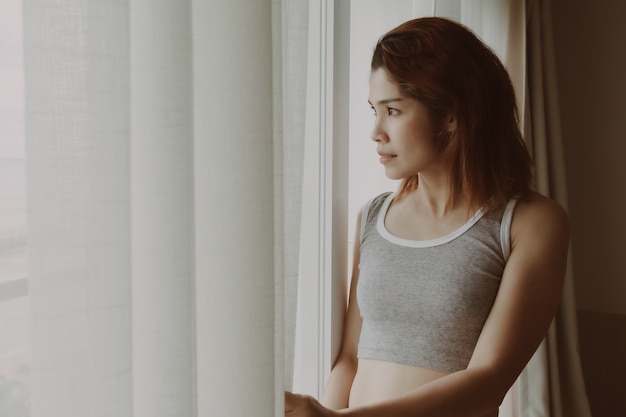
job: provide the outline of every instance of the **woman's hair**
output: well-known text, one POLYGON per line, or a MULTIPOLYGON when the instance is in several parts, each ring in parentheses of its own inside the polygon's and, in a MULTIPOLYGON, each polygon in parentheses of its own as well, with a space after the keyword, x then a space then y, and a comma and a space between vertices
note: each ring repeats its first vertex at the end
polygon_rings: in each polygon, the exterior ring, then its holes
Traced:
MULTIPOLYGON (((452 178, 452 199, 461 192, 468 197, 471 205, 489 208, 503 204, 516 194, 529 191, 533 181, 532 161, 522 139, 514 90, 508 74, 498 57, 469 30, 456 22, 441 18, 419 18, 404 23, 382 36, 376 46, 371 63, 371 71, 383 68, 406 95, 419 101, 431 111, 435 128, 440 132, 434 139, 435 145, 450 163, 452 178), (456 119, 456 131, 449 133, 443 127, 450 116, 456 119)), ((399 192, 399 197, 417 188, 418 179, 417 175, 404 179, 399 192)))

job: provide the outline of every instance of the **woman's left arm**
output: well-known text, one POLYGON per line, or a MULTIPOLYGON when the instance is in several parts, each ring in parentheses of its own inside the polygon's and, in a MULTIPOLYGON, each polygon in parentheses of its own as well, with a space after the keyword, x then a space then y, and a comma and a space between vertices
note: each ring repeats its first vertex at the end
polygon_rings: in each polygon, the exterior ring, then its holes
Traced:
POLYGON ((286 399, 294 409, 311 410, 293 414, 295 416, 404 417, 456 417, 460 415, 480 417, 495 415, 502 400, 545 336, 559 304, 566 270, 569 236, 568 218, 564 210, 553 201, 536 193, 519 201, 515 211, 511 228, 511 254, 506 264, 498 294, 482 331, 467 369, 453 373, 420 387, 404 396, 385 402, 338 412, 306 406, 308 398, 294 397, 286 399))

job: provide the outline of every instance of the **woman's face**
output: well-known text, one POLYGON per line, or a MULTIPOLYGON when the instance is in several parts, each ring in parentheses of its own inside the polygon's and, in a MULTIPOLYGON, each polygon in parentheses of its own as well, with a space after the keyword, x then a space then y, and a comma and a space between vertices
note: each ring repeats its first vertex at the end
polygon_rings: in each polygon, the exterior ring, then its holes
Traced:
POLYGON ((434 128, 430 111, 418 101, 405 95, 394 81, 390 80, 385 70, 380 68, 373 71, 370 78, 370 92, 369 101, 375 113, 375 122, 370 138, 377 143, 377 151, 380 156, 380 162, 384 165, 386 174, 390 179, 403 179, 419 173, 425 173, 430 170, 438 170, 443 168, 439 153, 434 145, 436 132, 434 128))

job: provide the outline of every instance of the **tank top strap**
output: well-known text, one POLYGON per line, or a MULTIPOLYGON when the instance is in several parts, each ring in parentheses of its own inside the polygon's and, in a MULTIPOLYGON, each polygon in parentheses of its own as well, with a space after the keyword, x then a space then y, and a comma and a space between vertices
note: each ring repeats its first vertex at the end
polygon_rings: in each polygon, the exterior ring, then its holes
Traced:
POLYGON ((502 249, 502 253, 505 261, 507 260, 510 255, 511 251, 511 235, 510 231, 511 227, 513 214, 519 198, 516 196, 511 199, 507 204, 504 211, 501 223, 500 232, 500 237, 502 249))

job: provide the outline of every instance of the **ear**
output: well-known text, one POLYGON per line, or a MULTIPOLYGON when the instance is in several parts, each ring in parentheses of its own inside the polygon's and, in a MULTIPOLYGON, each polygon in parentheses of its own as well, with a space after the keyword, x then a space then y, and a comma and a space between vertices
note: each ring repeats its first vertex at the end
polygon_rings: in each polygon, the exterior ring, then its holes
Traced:
POLYGON ((456 131, 457 127, 457 121, 456 116, 452 114, 448 114, 446 118, 444 123, 444 127, 443 131, 447 132, 448 133, 452 133, 456 131))

